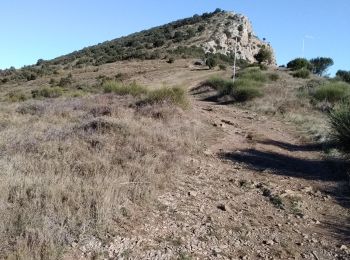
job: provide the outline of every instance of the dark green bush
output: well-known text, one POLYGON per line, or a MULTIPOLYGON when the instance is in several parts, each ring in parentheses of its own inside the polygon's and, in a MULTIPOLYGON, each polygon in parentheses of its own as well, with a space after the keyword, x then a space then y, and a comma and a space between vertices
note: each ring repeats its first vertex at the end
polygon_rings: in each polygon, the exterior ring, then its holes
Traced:
POLYGON ((350 152, 350 105, 348 104, 344 104, 333 110, 329 115, 332 132, 332 136, 333 138, 338 144, 341 149, 347 152, 350 152))
POLYGON ((341 80, 346 82, 349 83, 350 83, 350 71, 340 70, 338 70, 336 74, 337 78, 341 79, 341 80))
POLYGON ((287 68, 288 68, 292 70, 299 70, 304 69, 311 70, 311 65, 309 61, 307 59, 303 58, 297 58, 293 60, 292 59, 289 63, 288 61, 287 68))
POLYGON ((309 78, 310 74, 310 71, 306 69, 301 69, 299 70, 298 70, 293 73, 292 74, 293 77, 307 79, 305 78, 309 78))
POLYGON ((212 87, 217 90, 219 96, 230 96, 237 102, 244 102, 263 95, 260 89, 262 85, 262 81, 255 81, 254 79, 246 77, 239 78, 234 82, 231 80, 227 80, 217 77, 213 77, 202 84, 212 87))
POLYGON ((316 89, 312 95, 316 100, 321 101, 327 101, 333 103, 349 99, 350 91, 350 85, 346 83, 340 82, 330 82, 327 84, 321 85, 320 87, 316 88, 316 89))
POLYGON ((239 79, 235 81, 235 88, 232 94, 232 95, 237 102, 243 102, 254 99, 254 98, 262 96, 262 93, 260 89, 259 90, 260 84, 257 82, 252 80, 246 79, 239 79))
POLYGON ((216 67, 217 65, 217 59, 213 57, 209 57, 208 59, 207 57, 206 64, 209 68, 210 69, 212 69, 216 67))
POLYGON ((272 53, 270 49, 265 46, 262 46, 258 53, 253 57, 260 63, 264 62, 271 63, 272 61, 272 53))

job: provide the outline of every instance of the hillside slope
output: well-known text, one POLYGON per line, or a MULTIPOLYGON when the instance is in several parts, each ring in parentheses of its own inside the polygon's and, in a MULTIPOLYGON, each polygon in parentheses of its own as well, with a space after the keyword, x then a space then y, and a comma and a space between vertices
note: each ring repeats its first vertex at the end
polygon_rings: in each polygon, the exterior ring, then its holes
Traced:
MULTIPOLYGON (((45 75, 54 75, 59 69, 81 68, 88 65, 97 66, 122 60, 139 59, 165 59, 170 57, 193 58, 199 58, 204 59, 209 56, 217 54, 217 56, 227 62, 232 63, 234 54, 235 43, 237 38, 237 57, 239 61, 244 62, 252 63, 256 62, 255 56, 261 48, 268 48, 273 53, 273 49, 268 43, 261 40, 254 34, 253 28, 248 18, 242 15, 231 12, 217 10, 211 13, 205 13, 201 15, 195 15, 190 18, 183 19, 164 25, 92 46, 48 61, 38 60, 37 64, 32 66, 27 66, 19 70, 11 69, 0 71, 0 84, 13 80, 25 80, 29 81, 45 75)), ((272 59, 268 62, 275 65, 275 59, 273 54, 272 59)))

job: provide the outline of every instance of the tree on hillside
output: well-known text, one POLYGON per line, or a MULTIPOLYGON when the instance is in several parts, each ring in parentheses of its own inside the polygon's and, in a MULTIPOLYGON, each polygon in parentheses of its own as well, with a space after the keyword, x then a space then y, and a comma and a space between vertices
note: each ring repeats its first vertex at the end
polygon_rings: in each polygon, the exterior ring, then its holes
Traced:
POLYGON ((318 57, 310 60, 310 64, 312 65, 312 72, 320 76, 324 75, 328 68, 334 64, 333 59, 326 57, 318 57))
POLYGON ((299 70, 304 69, 311 70, 311 65, 309 61, 307 59, 303 58, 296 58, 287 63, 287 68, 291 69, 292 70, 299 70))
POLYGON ((254 57, 259 63, 268 62, 266 63, 271 63, 272 61, 272 54, 271 50, 267 48, 264 45, 254 57))
POLYGON ((350 83, 350 71, 340 70, 338 70, 336 74, 337 77, 344 81, 348 83, 350 83))

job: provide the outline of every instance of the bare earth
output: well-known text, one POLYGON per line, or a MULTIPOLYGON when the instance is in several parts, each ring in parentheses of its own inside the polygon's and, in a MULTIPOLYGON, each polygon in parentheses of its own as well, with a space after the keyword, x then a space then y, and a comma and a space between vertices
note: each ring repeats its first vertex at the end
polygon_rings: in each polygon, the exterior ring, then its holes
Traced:
MULTIPOLYGON (((231 105, 219 105, 201 100, 199 96, 192 95, 191 116, 206 126, 202 129, 206 148, 199 154, 195 154, 187 161, 189 171, 174 177, 174 184, 158 196, 157 200, 146 207, 134 208, 116 223, 118 234, 111 243, 105 244, 91 238, 73 245, 73 253, 66 255, 67 259, 77 258, 84 259, 89 258, 98 251, 110 258, 123 259, 349 259, 350 245, 349 205, 346 182, 338 180, 334 173, 338 162, 330 162, 324 159, 320 147, 304 141, 295 127, 271 116, 259 114, 231 105)), ((179 67, 168 65, 163 71, 156 65, 149 66, 144 73, 140 73, 132 79, 147 85, 180 84, 192 88, 211 75, 225 72, 192 71, 186 64, 180 63, 179 67)))

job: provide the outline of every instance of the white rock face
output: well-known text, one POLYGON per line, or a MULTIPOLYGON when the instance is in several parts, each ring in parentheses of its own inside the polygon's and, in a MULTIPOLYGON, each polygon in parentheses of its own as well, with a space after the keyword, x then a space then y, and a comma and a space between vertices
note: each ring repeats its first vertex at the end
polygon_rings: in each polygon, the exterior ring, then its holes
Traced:
MULTIPOLYGON (((212 28, 208 29, 209 37, 208 41, 200 44, 201 47, 207 52, 227 54, 234 53, 235 46, 237 37, 237 57, 248 61, 252 63, 257 61, 254 57, 263 46, 270 49, 272 53, 274 53, 272 48, 269 43, 261 40, 255 35, 250 21, 243 15, 227 12, 215 17, 215 18, 211 23, 212 28)), ((271 65, 276 65, 274 54, 273 55, 271 65)))

